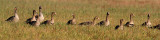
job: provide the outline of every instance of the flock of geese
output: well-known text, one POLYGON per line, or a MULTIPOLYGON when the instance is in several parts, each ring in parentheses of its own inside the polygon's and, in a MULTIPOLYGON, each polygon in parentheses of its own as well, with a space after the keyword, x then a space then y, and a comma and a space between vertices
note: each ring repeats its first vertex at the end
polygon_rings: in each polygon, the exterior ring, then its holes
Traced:
MULTIPOLYGON (((49 20, 44 21, 43 22, 44 18, 42 11, 42 7, 40 5, 39 8, 39 13, 38 15, 36 10, 33 10, 33 16, 30 18, 26 20, 26 23, 34 26, 38 26, 37 27, 41 24, 47 24, 51 25, 54 24, 54 20, 53 16, 56 15, 56 12, 52 12, 51 15, 51 19, 49 20)), ((106 18, 106 19, 96 24, 96 20, 100 18, 96 17, 98 16, 94 17, 93 21, 89 21, 80 23, 77 25, 96 25, 105 26, 109 26, 110 24, 109 19, 109 15, 110 15, 107 11, 106 18)), ((116 29, 120 29, 122 30, 125 28, 122 26, 131 27, 135 26, 132 18, 134 15, 135 14, 130 14, 130 21, 129 21, 125 24, 123 24, 123 19, 120 19, 120 25, 118 25, 114 28, 116 29)), ((19 21, 19 17, 17 13, 17 9, 15 6, 14 11, 14 16, 9 17, 7 20, 4 21, 14 22, 18 22, 19 21)), ((155 28, 160 29, 160 24, 156 25, 157 26, 152 26, 150 20, 150 14, 148 14, 148 16, 146 17, 148 17, 147 21, 142 24, 142 26, 145 26, 151 28, 155 28)), ((67 25, 76 25, 76 23, 75 14, 72 14, 73 18, 67 22, 67 25)))

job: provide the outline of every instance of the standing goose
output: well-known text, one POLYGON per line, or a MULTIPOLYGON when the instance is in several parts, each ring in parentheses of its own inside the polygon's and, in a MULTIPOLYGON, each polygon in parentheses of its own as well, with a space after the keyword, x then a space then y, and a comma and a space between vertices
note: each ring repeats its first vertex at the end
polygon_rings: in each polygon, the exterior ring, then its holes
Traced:
POLYGON ((134 16, 131 12, 130 17, 130 21, 125 24, 125 26, 132 27, 134 26, 134 23, 132 17, 134 16))
POLYGON ((76 21, 74 13, 73 15, 72 13, 73 19, 69 20, 67 23, 69 26, 71 24, 72 25, 76 24, 76 21))
POLYGON ((32 21, 29 23, 30 25, 37 26, 37 28, 40 24, 40 18, 39 15, 36 21, 32 21))
POLYGON ((101 25, 107 26, 111 25, 110 24, 108 17, 109 19, 109 13, 107 11, 106 20, 99 22, 98 25, 103 26, 101 25))
POLYGON ((36 21, 37 17, 36 19, 36 10, 33 10, 33 14, 32 18, 27 19, 26 23, 31 23, 32 21, 36 21))
POLYGON ((148 14, 148 18, 147 21, 142 24, 142 26, 151 27, 150 16, 150 14, 148 14))
POLYGON ((54 20, 53 16, 57 14, 54 12, 52 12, 51 16, 51 20, 47 20, 42 23, 43 24, 50 24, 50 25, 54 24, 54 20))
POLYGON ((17 13, 17 8, 15 6, 14 11, 15 9, 14 16, 9 17, 7 20, 4 21, 17 22, 19 21, 19 17, 17 13))
POLYGON ((41 23, 44 19, 43 13, 42 13, 41 9, 42 9, 40 5, 39 7, 39 14, 38 18, 39 16, 39 20, 41 23))
POLYGON ((96 23, 96 19, 100 19, 96 16, 93 20, 94 21, 83 22, 78 25, 95 25, 96 23))
POLYGON ((119 29, 123 30, 123 19, 120 19, 120 25, 118 25, 114 28, 116 29, 121 28, 119 29))

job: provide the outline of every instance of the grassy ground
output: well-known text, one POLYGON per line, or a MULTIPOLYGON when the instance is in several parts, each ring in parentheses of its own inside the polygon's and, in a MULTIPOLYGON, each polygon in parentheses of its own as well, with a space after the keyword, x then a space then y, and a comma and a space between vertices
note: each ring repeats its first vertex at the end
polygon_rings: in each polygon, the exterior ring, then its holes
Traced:
POLYGON ((150 13, 151 15, 151 19, 152 25, 156 25, 160 23, 160 8, 159 4, 160 4, 159 0, 118 0, 45 0, 47 1, 43 0, 0 0, 0 39, 3 40, 14 40, 12 39, 19 40, 29 40, 31 39, 36 40, 40 40, 40 39, 44 40, 48 39, 65 40, 93 40, 91 39, 100 40, 141 40, 160 40, 160 30, 154 29, 150 29, 139 25, 146 21, 147 14, 150 13), (41 6, 42 6, 42 10, 45 17, 45 20, 50 19, 50 15, 53 11, 57 13, 54 18, 55 18, 55 25, 40 25, 40 27, 36 27, 25 24, 25 22, 24 21, 32 16, 32 10, 34 10, 34 9, 38 11, 38 7, 41 6), (86 21, 90 21, 94 18, 92 17, 98 16, 100 19, 96 21, 98 22, 105 19, 106 12, 109 12, 111 16, 110 15, 110 20, 111 24, 109 27, 99 26, 88 26, 70 25, 66 25, 66 22, 70 19, 72 18, 71 14, 74 13, 76 14, 76 18, 77 22, 78 23, 86 21), (135 14, 135 17, 133 18, 136 26, 132 27, 125 27, 125 29, 123 30, 114 30, 114 27, 119 24, 119 20, 123 18, 125 23, 126 22, 129 21, 129 14, 131 13, 135 14), (14 7, 17 7, 18 9, 18 14, 20 18, 20 20, 18 23, 6 22, 4 20, 13 15, 14 7))

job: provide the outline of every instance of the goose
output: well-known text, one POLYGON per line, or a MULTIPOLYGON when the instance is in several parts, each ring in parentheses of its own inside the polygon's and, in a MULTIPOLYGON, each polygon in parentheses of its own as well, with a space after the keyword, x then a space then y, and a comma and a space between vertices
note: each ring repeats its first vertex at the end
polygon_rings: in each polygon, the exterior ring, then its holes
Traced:
POLYGON ((108 17, 109 19, 109 13, 107 11, 106 20, 99 22, 98 25, 103 26, 101 25, 107 26, 111 25, 110 24, 108 17))
POLYGON ((76 21, 75 16, 76 15, 72 14, 73 18, 66 23, 69 25, 71 24, 72 25, 76 24, 76 21))
POLYGON ((39 7, 39 17, 38 15, 39 19, 40 23, 41 22, 45 19, 44 18, 42 11, 41 12, 42 7, 40 5, 39 7))
POLYGON ((135 15, 131 13, 130 16, 130 21, 129 21, 124 25, 128 27, 133 27, 134 25, 134 23, 132 17, 135 15))
POLYGON ((148 16, 146 17, 148 17, 147 21, 142 24, 142 26, 151 27, 150 16, 150 14, 148 14, 148 16))
POLYGON ((6 20, 4 21, 14 22, 18 22, 19 21, 19 17, 17 13, 17 7, 15 7, 14 10, 15 10, 14 14, 15 15, 10 17, 6 20))
POLYGON ((50 25, 54 24, 54 20, 53 16, 57 14, 54 12, 52 12, 51 16, 51 20, 47 20, 41 23, 44 24, 50 24, 50 25))
POLYGON ((114 28, 116 29, 121 28, 119 29, 123 30, 123 19, 120 19, 120 25, 118 25, 114 28))
POLYGON ((33 10, 33 14, 32 18, 27 19, 26 22, 27 23, 31 23, 32 21, 36 21, 37 17, 36 19, 36 10, 33 10))
POLYGON ((100 19, 97 17, 98 16, 94 17, 93 21, 83 22, 78 25, 95 25, 96 23, 96 19, 100 19))
POLYGON ((33 26, 39 27, 40 23, 40 17, 38 15, 38 19, 37 17, 36 21, 31 21, 29 24, 33 26))

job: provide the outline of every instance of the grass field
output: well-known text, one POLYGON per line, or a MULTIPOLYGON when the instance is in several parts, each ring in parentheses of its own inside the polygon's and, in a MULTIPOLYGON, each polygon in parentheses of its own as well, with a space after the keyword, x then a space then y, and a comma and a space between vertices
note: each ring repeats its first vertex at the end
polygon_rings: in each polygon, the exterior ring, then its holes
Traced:
POLYGON ((151 29, 146 27, 141 26, 142 23, 146 21, 147 17, 147 14, 150 13, 151 15, 151 22, 153 26, 159 24, 160 24, 160 4, 159 0, 0 0, 0 39, 3 40, 44 40, 48 40, 52 39, 57 40, 96 40, 160 40, 160 30, 155 29, 151 29), (38 12, 38 7, 41 6, 42 6, 42 11, 46 20, 50 19, 50 15, 53 11, 57 13, 54 18, 55 20, 55 24, 53 25, 40 25, 40 27, 36 27, 29 25, 25 23, 25 20, 31 17, 32 17, 32 12, 33 10, 37 10, 38 12), (70 25, 66 25, 66 22, 70 19, 72 18, 72 13, 75 13, 76 15, 77 24, 81 22, 88 21, 90 21, 94 18, 92 17, 98 16, 100 19, 96 21, 99 22, 103 20, 105 20, 106 12, 109 12, 110 14, 110 19, 111 25, 107 27, 101 26, 88 26, 70 25), (133 18, 136 26, 132 27, 124 27, 124 30, 114 30, 115 26, 118 25, 119 25, 119 21, 120 19, 124 19, 124 23, 128 21, 129 21, 129 14, 132 13, 136 16, 133 18), (12 16, 14 11, 14 7, 17 7, 18 9, 18 14, 20 18, 20 21, 17 23, 8 22, 4 21, 9 17, 12 16))

